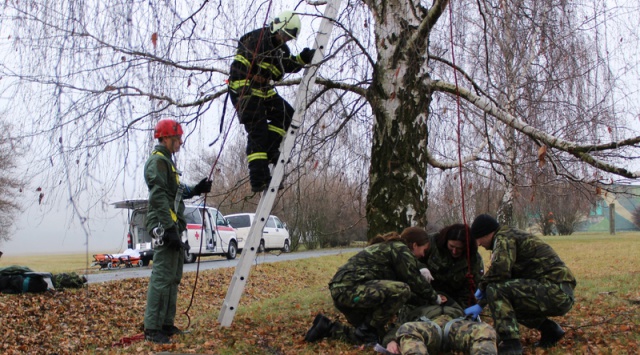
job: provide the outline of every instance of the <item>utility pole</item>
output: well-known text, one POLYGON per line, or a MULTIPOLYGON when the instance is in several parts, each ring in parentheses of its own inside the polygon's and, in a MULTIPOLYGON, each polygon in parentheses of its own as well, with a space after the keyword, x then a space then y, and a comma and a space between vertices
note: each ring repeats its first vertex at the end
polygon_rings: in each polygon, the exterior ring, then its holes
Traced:
POLYGON ((279 159, 274 169, 269 187, 263 194, 257 207, 256 214, 248 235, 247 240, 239 261, 237 265, 219 315, 218 320, 223 328, 231 325, 248 279, 251 267, 256 255, 264 227, 272 209, 279 187, 284 175, 284 166, 289 160, 298 130, 308 104, 309 88, 314 86, 318 67, 318 62, 324 58, 326 48, 333 26, 333 22, 337 15, 341 0, 329 0, 326 5, 324 16, 320 24, 318 33, 315 39, 314 47, 316 51, 310 66, 305 69, 303 77, 298 89, 294 106, 295 112, 293 116, 291 125, 281 146, 279 159))

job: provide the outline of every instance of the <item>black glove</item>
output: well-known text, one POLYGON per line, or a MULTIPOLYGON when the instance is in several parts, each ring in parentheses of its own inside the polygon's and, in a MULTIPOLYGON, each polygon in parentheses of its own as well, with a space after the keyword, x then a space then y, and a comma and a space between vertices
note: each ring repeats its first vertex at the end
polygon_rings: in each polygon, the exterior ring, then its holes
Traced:
POLYGON ((307 47, 308 48, 304 48, 299 54, 300 59, 306 64, 312 63, 311 62, 312 60, 316 50, 315 49, 311 49, 307 47))
POLYGON ((163 237, 162 237, 164 245, 171 249, 175 250, 180 251, 182 246, 182 242, 180 237, 175 227, 165 230, 163 237))
POLYGON ((207 178, 203 178, 198 184, 194 186, 193 191, 194 195, 199 195, 203 193, 208 193, 211 191, 212 185, 212 180, 208 180, 207 178))
POLYGON ((190 249, 190 244, 189 246, 188 240, 180 243, 182 244, 181 245, 184 250, 184 251, 188 252, 190 249))

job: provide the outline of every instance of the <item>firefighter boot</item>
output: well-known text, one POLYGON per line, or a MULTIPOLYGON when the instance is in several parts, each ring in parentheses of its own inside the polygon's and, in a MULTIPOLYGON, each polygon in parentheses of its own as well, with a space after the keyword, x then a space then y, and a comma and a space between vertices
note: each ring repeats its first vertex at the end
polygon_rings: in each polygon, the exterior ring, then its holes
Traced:
POLYGON ((268 161, 265 159, 260 159, 249 162, 249 178, 252 192, 259 192, 263 191, 267 188, 271 178, 270 173, 268 166, 268 161))
POLYGON ((304 338, 306 342, 314 342, 322 339, 330 335, 330 331, 333 325, 330 319, 325 316, 321 314, 317 314, 313 322, 313 324, 306 334, 304 338))
POLYGON ((537 347, 546 348, 554 347, 557 343, 565 334, 564 330, 555 322, 549 319, 545 319, 544 321, 538 329, 540 331, 541 335, 539 342, 533 344, 537 347))

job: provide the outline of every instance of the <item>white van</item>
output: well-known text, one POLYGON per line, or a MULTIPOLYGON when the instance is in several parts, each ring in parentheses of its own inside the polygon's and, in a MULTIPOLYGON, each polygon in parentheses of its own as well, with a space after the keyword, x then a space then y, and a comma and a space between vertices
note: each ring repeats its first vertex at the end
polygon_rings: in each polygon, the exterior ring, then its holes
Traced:
MULTIPOLYGON (((258 252, 263 252, 266 250, 281 250, 287 253, 290 252, 290 236, 285 224, 276 216, 271 215, 268 219, 262 234, 258 252)), ((239 249, 243 249, 246 241, 248 237, 249 231, 255 217, 255 213, 240 213, 227 215, 226 218, 236 231, 238 238, 243 240, 243 242, 239 244, 239 249)))
MULTIPOLYGON (((222 214, 217 209, 210 207, 205 208, 201 206, 185 205, 185 217, 187 224, 187 230, 182 236, 182 241, 187 241, 191 247, 189 251, 185 251, 185 263, 193 263, 198 256, 224 255, 229 259, 236 259, 239 243, 244 244, 242 239, 238 239, 236 232, 222 214), (203 212, 204 214, 204 225, 203 222, 203 212)), ((153 256, 153 246, 152 239, 146 229, 147 200, 126 200, 113 203, 116 208, 126 208, 129 212, 128 248, 139 250, 144 266, 148 265, 153 256)))

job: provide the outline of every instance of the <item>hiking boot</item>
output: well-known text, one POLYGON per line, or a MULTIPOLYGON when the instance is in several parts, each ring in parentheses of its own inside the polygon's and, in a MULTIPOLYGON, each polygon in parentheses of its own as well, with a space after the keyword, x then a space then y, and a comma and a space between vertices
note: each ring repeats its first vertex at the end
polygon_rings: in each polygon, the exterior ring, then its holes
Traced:
POLYGON ((145 336, 145 340, 150 341, 154 343, 161 344, 166 344, 170 343, 170 340, 168 336, 160 330, 155 330, 145 329, 144 334, 145 336))
POLYGON ((519 355, 523 354, 523 349, 519 339, 506 339, 501 342, 498 346, 498 355, 519 355))
POLYGON ((565 335, 565 331, 555 322, 549 319, 545 319, 545 320, 538 329, 541 334, 540 340, 534 344, 534 346, 544 348, 549 348, 555 346, 558 342, 565 335))
POLYGON ((317 314, 313 322, 312 327, 308 331, 305 336, 304 340, 307 342, 314 342, 320 340, 329 336, 331 328, 333 324, 330 319, 325 316, 321 314, 317 314))
POLYGON ((355 331, 355 336, 364 344, 375 344, 379 342, 378 330, 372 326, 367 323, 362 323, 355 331))
POLYGON ((167 337, 171 337, 174 335, 181 335, 185 333, 174 325, 169 326, 167 325, 163 325, 162 328, 162 333, 164 333, 167 337))

